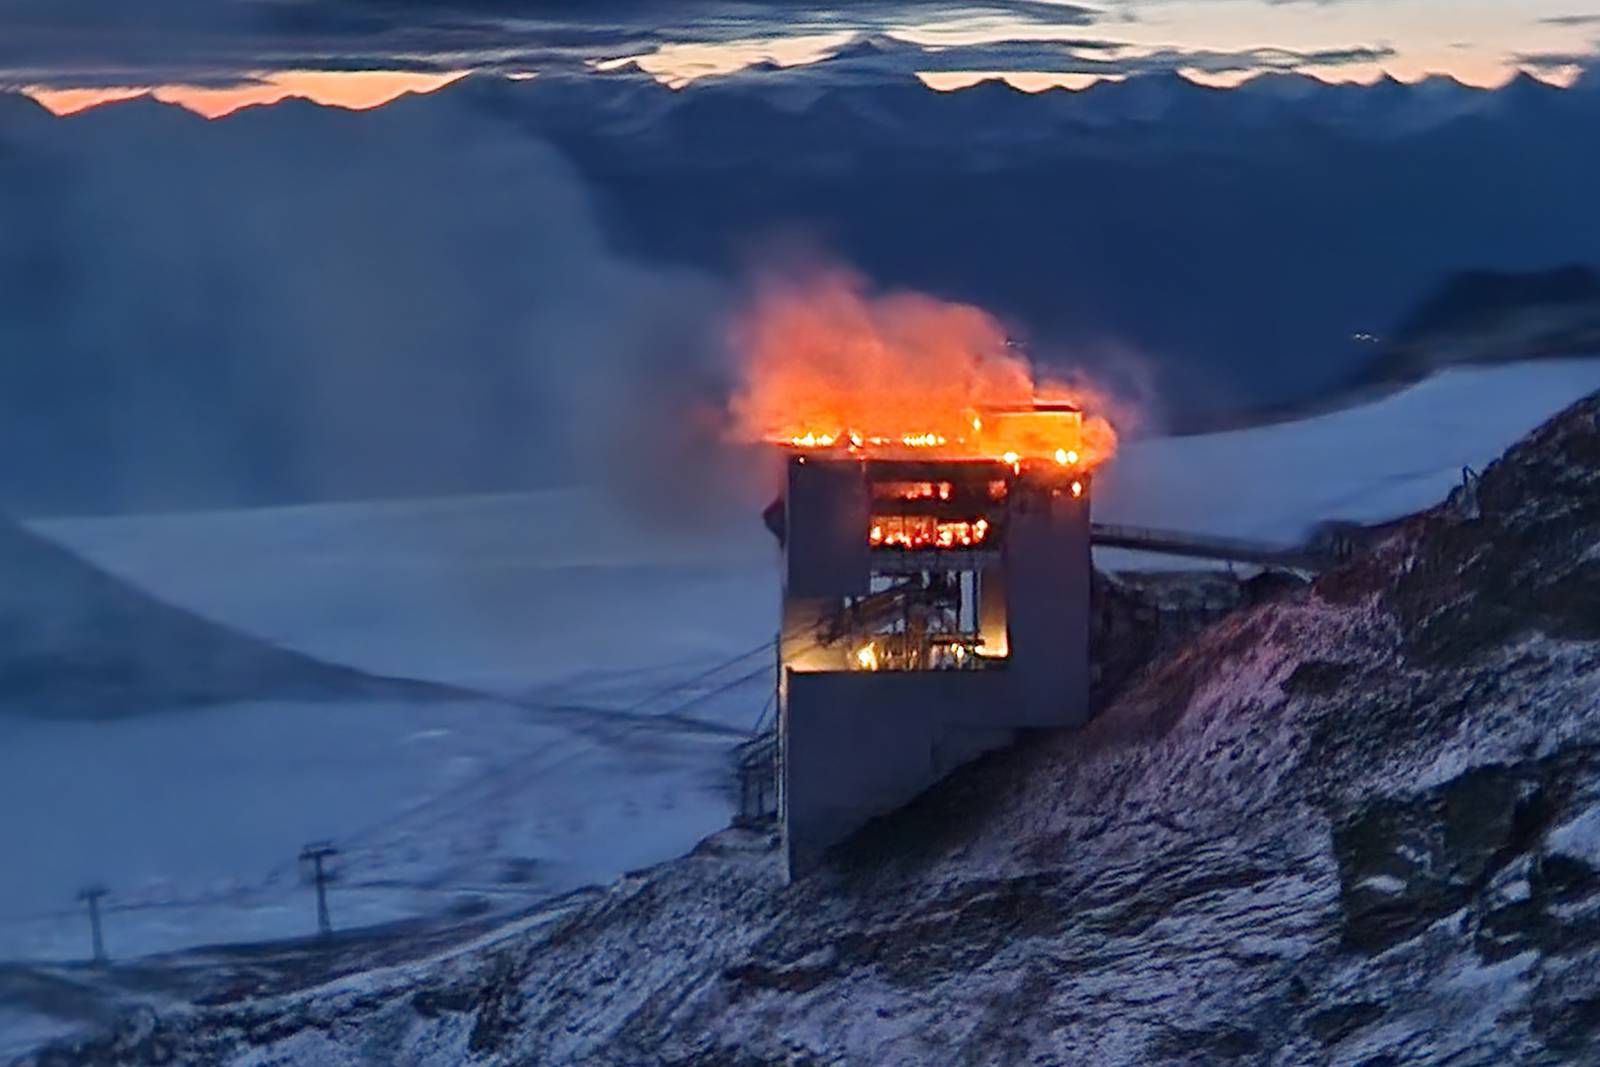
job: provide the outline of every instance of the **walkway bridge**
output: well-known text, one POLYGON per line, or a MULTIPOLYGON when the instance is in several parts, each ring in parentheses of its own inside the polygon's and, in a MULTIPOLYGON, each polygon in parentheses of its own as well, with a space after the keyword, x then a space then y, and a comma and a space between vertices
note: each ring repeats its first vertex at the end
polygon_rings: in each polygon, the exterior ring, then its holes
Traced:
POLYGON ((1307 571, 1321 571, 1348 560, 1353 553, 1354 540, 1338 529, 1329 529, 1309 544, 1298 546, 1282 546, 1232 538, 1133 526, 1096 523, 1092 528, 1092 543, 1096 546, 1172 556, 1307 571))

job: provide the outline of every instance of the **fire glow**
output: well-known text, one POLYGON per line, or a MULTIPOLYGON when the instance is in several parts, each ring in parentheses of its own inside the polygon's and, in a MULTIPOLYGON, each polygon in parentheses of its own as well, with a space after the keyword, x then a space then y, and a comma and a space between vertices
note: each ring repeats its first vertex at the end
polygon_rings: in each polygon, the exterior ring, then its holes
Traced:
POLYGON ((926 455, 930 458, 999 460, 1014 466, 1035 461, 1088 470, 1113 456, 1117 433, 1103 417, 1084 414, 1083 408, 1106 409, 1089 390, 1038 380, 1029 361, 1011 346, 1000 323, 981 309, 914 293, 870 294, 859 278, 839 270, 802 278, 768 282, 735 326, 734 343, 743 358, 744 379, 730 404, 738 438, 803 450, 836 450, 864 456, 926 455))
POLYGON ((946 521, 930 516, 874 516, 869 533, 869 544, 873 547, 917 549, 931 548, 942 549, 978 547, 986 541, 991 524, 983 517, 972 521, 946 521))

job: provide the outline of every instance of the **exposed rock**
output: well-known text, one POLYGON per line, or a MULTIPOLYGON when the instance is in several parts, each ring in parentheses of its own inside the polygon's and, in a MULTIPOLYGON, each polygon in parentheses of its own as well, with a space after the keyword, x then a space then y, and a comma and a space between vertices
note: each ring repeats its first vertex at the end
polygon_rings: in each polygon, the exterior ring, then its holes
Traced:
POLYGON ((1244 582, 1228 572, 1191 571, 1187 572, 1159 572, 1095 573, 1092 591, 1091 658, 1095 673, 1091 703, 1097 709, 1109 704, 1145 666, 1246 603, 1263 602, 1300 584, 1297 578, 1266 571, 1244 582))
POLYGON ((1479 954, 1495 959, 1517 954, 1539 938, 1554 919, 1548 909, 1552 873, 1561 893, 1600 891, 1584 865, 1559 856, 1539 856, 1541 841, 1554 822, 1570 813, 1582 781, 1600 779, 1600 760, 1592 749, 1572 750, 1551 761, 1477 767, 1419 795, 1377 801, 1359 808, 1334 833, 1334 844, 1340 867, 1346 943, 1372 955, 1413 938, 1435 922, 1471 906, 1482 924, 1478 941, 1479 954), (1533 867, 1550 873, 1536 878, 1533 867), (1504 885, 1496 877, 1509 875, 1504 885))

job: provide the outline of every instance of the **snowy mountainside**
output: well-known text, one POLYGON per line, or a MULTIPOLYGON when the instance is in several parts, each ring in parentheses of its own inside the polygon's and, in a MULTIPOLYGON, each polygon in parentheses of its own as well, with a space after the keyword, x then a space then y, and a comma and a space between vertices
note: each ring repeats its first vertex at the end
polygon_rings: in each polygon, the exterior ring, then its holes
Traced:
POLYGON ((114 718, 151 710, 245 699, 439 699, 443 694, 439 688, 372 676, 346 666, 330 664, 243 634, 164 602, 13 522, 0 520, 0 629, 0 715, 24 714, 65 717, 114 718))
MULTIPOLYGON (((259 701, 117 724, 14 723, 0 745, 0 799, 16 816, 0 832, 41 857, 0 892, 0 958, 70 960, 84 953, 83 915, 70 901, 82 878, 104 879, 118 895, 108 938, 115 959, 215 942, 303 935, 307 892, 281 866, 306 839, 332 836, 348 853, 334 918, 340 927, 438 914, 485 901, 498 911, 672 856, 726 823, 733 802, 726 750, 761 714, 772 687, 760 650, 776 619, 775 547, 753 511, 700 532, 645 528, 605 493, 574 491, 41 522, 31 527, 166 602, 321 660, 480 691, 491 698, 405 707, 383 702, 305 704, 259 701), (27 812, 54 775, 75 774, 88 758, 94 785, 55 802, 56 835, 30 831, 27 812), (634 719, 678 707, 686 721, 651 725, 634 719), (722 671, 661 695, 685 678, 744 656, 722 671)), ((1387 520, 1443 498, 1468 463, 1479 467, 1572 400, 1600 386, 1600 360, 1452 369, 1380 401, 1300 421, 1234 433, 1132 442, 1096 485, 1099 518, 1292 542, 1318 519, 1387 520)), ((1103 552, 1101 567, 1162 565, 1131 554, 1103 552)))
POLYGON ((983 760, 835 851, 825 871, 784 888, 761 839, 732 831, 709 840, 688 857, 631 876, 538 929, 520 929, 435 960, 284 994, 216 998, 132 1015, 116 1035, 42 1052, 26 1064, 498 1063, 1424 1064, 1591 1063, 1600 1051, 1600 527, 1600 394, 1557 417, 1484 471, 1476 510, 1440 506, 1399 524, 1373 555, 1297 594, 1229 617, 1152 667, 1085 731, 1050 736, 983 760))
POLYGON ((364 668, 509 695, 580 693, 587 701, 628 674, 672 678, 700 664, 735 654, 771 636, 776 621, 775 547, 755 514, 717 526, 714 534, 658 528, 602 490, 566 489, 539 492, 34 522, 31 528, 174 603, 301 651, 364 668))
POLYGON ((27 720, 8 725, 0 742, 0 839, 31 861, 8 870, 0 888, 0 960, 69 964, 88 955, 86 919, 73 894, 92 880, 106 884, 105 942, 112 959, 123 963, 208 945, 301 938, 315 929, 309 892, 294 859, 305 842, 329 838, 339 850, 339 880, 330 899, 334 924, 340 932, 404 921, 451 925, 462 915, 506 915, 577 887, 608 882, 628 870, 680 854, 732 815, 727 751, 737 733, 549 712, 501 703, 458 700, 421 704, 256 702, 95 723, 27 720))
MULTIPOLYGON (((1554 413, 1600 386, 1600 359, 1582 358, 1476 367, 1451 367, 1399 391, 1308 418, 1202 435, 1146 438, 1127 442, 1113 463, 1096 477, 1096 521, 1169 528, 1288 544, 1300 542, 1315 523, 1336 520, 1365 523, 1383 522, 1432 505, 1460 483, 1464 466, 1480 469, 1554 413)), ((1104 569, 1150 566, 1150 559, 1102 550, 1096 558, 1104 569)))
POLYGON ((143 712, 94 722, 0 716, 0 839, 33 859, 0 879, 0 960, 68 961, 86 954, 85 917, 72 895, 91 880, 108 886, 106 947, 120 961, 212 944, 303 937, 312 918, 293 858, 305 841, 330 837, 342 853, 333 909, 337 929, 413 920, 450 923, 459 912, 501 914, 681 853, 732 815, 728 749, 751 729, 771 692, 765 643, 774 619, 770 537, 752 514, 749 540, 704 541, 617 515, 601 494, 550 492, 527 497, 480 497, 40 523, 12 538, 30 552, 6 557, 18 577, 0 592, 0 621, 15 618, 22 638, 0 652, 0 675, 42 639, 38 619, 64 616, 52 649, 66 676, 49 690, 57 703, 96 674, 102 655, 145 652, 154 695, 147 698, 127 669, 105 712, 143 712), (331 662, 336 679, 402 674, 425 682, 328 690, 248 688, 223 651, 270 649, 273 663, 331 662), (227 680, 204 708, 181 704, 192 662, 200 677, 227 680), (98 571, 60 546, 63 542, 106 567, 98 571))

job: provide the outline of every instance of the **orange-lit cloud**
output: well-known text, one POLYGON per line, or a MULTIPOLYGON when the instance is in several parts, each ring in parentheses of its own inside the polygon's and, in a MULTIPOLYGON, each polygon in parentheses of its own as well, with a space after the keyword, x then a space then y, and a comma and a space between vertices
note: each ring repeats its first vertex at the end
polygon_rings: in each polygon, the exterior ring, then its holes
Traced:
MULTIPOLYGON (((276 0, 242 0, 239 4, 187 5, 165 23, 111 19, 95 28, 49 12, 0 36, 0 83, 34 84, 29 94, 62 114, 145 92, 211 117, 293 96, 349 108, 372 108, 408 91, 430 92, 456 73, 347 72, 315 70, 321 58, 337 54, 355 66, 505 71, 590 67, 601 72, 632 65, 672 87, 769 63, 781 67, 817 64, 864 35, 890 44, 883 56, 853 50, 835 69, 859 79, 917 76, 936 89, 959 88, 994 76, 1028 92, 1057 87, 1079 89, 1109 78, 1174 69, 1203 84, 1227 88, 1262 70, 1296 70, 1328 81, 1371 82, 1386 74, 1408 82, 1443 73, 1475 86, 1498 87, 1522 69, 1559 85, 1572 81, 1597 50, 1594 27, 1574 0, 1402 0, 1292 3, 1285 0, 1110 0, 1087 6, 1067 0, 869 0, 847 5, 781 0, 760 4, 723 0, 678 0, 660 5, 587 0, 581 13, 546 16, 490 12, 461 17, 452 5, 416 5, 375 14, 356 32, 340 16, 325 25, 314 18, 290 32, 228 13, 239 7, 261 12, 280 6, 276 0)), ((340 0, 304 0, 308 15, 333 15, 340 0)))
POLYGON ((1187 67, 1180 67, 1176 70, 1182 77, 1196 84, 1213 88, 1231 89, 1235 88, 1251 78, 1256 73, 1251 71, 1235 71, 1213 72, 1187 67))
POLYGON ((68 115, 100 105, 145 95, 149 91, 143 88, 130 87, 78 89, 48 89, 33 87, 22 91, 56 115, 68 115))
POLYGON ((1057 88, 1062 88, 1076 91, 1088 88, 1101 81, 1119 81, 1122 77, 1074 73, 1010 71, 999 72, 967 71, 948 72, 938 71, 917 72, 917 77, 930 88, 940 91, 952 91, 967 88, 987 80, 999 80, 1022 92, 1035 93, 1057 88))
POLYGON ((265 74, 237 86, 217 87, 178 85, 92 89, 56 89, 32 86, 23 91, 55 114, 69 114, 102 104, 149 94, 164 102, 180 106, 208 118, 220 117, 249 106, 275 103, 288 97, 300 97, 325 105, 360 110, 381 106, 408 92, 430 93, 463 76, 461 72, 438 74, 385 71, 337 72, 313 71, 290 71, 265 74))
MULTIPOLYGON (((1298 68, 1297 72, 1331 84, 1371 85, 1385 77, 1393 77, 1402 82, 1414 83, 1428 76, 1446 73, 1466 85, 1491 89, 1501 87, 1520 73, 1527 73, 1539 80, 1563 88, 1571 86, 1583 73, 1583 67, 1570 65, 1553 68, 1524 66, 1506 63, 1448 70, 1440 68, 1419 68, 1397 64, 1395 68, 1374 64, 1347 66, 1310 66, 1298 68)), ((1022 92, 1035 93, 1057 88, 1080 91, 1100 83, 1126 80, 1126 76, 1038 72, 918 72, 917 77, 930 88, 939 91, 952 91, 967 88, 987 80, 999 80, 1022 92)), ((1262 71, 1209 72, 1193 68, 1178 67, 1177 74, 1198 85, 1222 89, 1235 88, 1259 75, 1262 71)))

